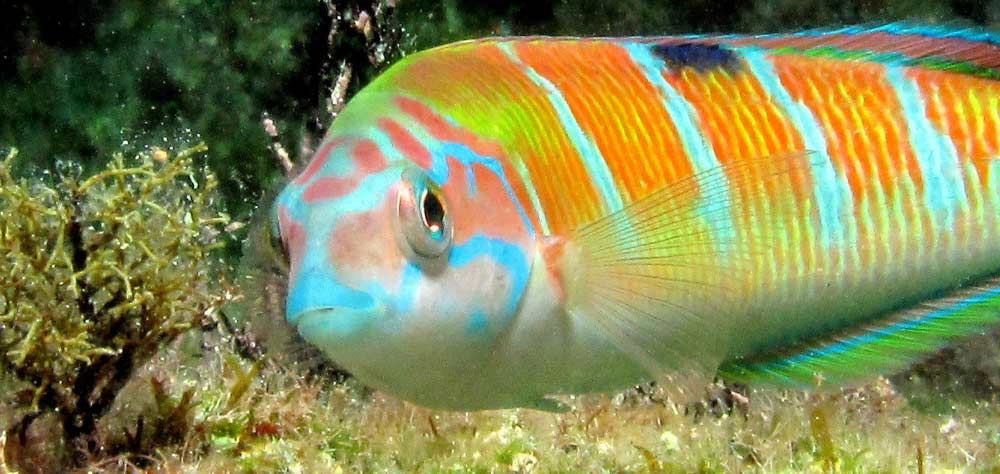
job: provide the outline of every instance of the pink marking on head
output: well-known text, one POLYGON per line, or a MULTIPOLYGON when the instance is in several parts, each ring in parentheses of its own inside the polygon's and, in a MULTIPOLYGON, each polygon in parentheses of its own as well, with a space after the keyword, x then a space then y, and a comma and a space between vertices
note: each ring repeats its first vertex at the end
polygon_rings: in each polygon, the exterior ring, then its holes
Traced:
POLYGON ((296 184, 303 185, 313 177, 326 163, 329 159, 331 153, 334 148, 342 144, 345 140, 342 136, 329 141, 318 152, 314 154, 312 159, 305 170, 295 181, 296 184))
POLYGON ((394 147, 405 156, 423 169, 430 169, 432 165, 432 156, 425 146, 418 141, 411 133, 394 120, 383 118, 378 121, 378 125, 387 133, 394 147))
POLYGON ((384 218, 395 211, 395 193, 388 193, 380 203, 369 211, 346 214, 340 217, 331 232, 326 243, 327 257, 331 265, 352 269, 351 276, 363 281, 374 280, 385 284, 393 279, 392 275, 401 275, 407 261, 399 252, 392 220, 384 218))
MULTIPOLYGON (((436 139, 442 141, 460 143, 467 146, 478 155, 496 158, 500 163, 520 203, 524 206, 532 223, 536 227, 540 225, 538 217, 528 204, 531 200, 523 182, 518 179, 512 179, 517 175, 517 171, 513 169, 502 147, 498 143, 484 138, 470 131, 452 124, 442 116, 420 101, 405 97, 395 97, 395 104, 403 112, 409 115, 428 131, 436 139)), ((485 173, 492 174, 492 171, 484 170, 485 173)), ((450 169, 455 169, 453 165, 449 164, 450 169)))
POLYGON ((455 157, 451 155, 446 155, 447 166, 450 171, 450 176, 444 184, 444 187, 453 187, 457 189, 464 190, 468 188, 467 171, 466 166, 455 157))
MULTIPOLYGON (((491 203, 498 203, 511 201, 511 197, 500 178, 490 169, 480 163, 473 163, 471 167, 477 186, 477 200, 481 203, 477 206, 481 209, 488 209, 491 203)), ((480 226, 480 231, 494 238, 499 238, 511 242, 517 242, 526 231, 524 222, 518 213, 505 213, 501 215, 491 215, 488 219, 484 219, 480 226)), ((503 206, 508 209, 512 206, 503 206)))
POLYGON ((442 141, 460 143, 466 145, 476 153, 483 156, 501 156, 501 151, 498 146, 465 129, 451 124, 442 116, 426 105, 416 100, 404 97, 396 97, 396 104, 402 111, 415 119, 436 139, 442 141))
POLYGON ((449 130, 453 128, 446 120, 427 106, 419 101, 405 97, 395 97, 396 104, 402 111, 418 121, 423 126, 436 138, 441 138, 442 135, 447 135, 449 130))
POLYGON ((357 142, 352 150, 352 156, 357 166, 357 170, 354 175, 375 173, 385 169, 387 165, 387 160, 377 144, 370 140, 362 140, 357 142))
POLYGON ((463 243, 479 233, 513 242, 519 241, 524 229, 524 223, 516 213, 498 213, 489 211, 504 208, 501 203, 509 201, 510 197, 501 181, 494 172, 482 164, 476 163, 470 166, 476 185, 476 195, 469 194, 468 175, 469 167, 452 156, 447 156, 448 164, 451 173, 449 179, 444 185, 444 190, 454 199, 449 204, 448 212, 453 216, 456 242, 463 243))
POLYGON ((354 176, 346 177, 328 177, 322 177, 313 182, 303 193, 302 198, 306 203, 315 203, 320 201, 342 197, 350 193, 357 186, 358 180, 354 176))
POLYGON ((304 192, 302 197, 305 202, 310 203, 342 197, 348 194, 355 189, 365 176, 382 171, 387 167, 387 161, 384 155, 375 143, 369 140, 361 140, 356 143, 351 152, 356 168, 349 176, 325 176, 315 180, 304 192))

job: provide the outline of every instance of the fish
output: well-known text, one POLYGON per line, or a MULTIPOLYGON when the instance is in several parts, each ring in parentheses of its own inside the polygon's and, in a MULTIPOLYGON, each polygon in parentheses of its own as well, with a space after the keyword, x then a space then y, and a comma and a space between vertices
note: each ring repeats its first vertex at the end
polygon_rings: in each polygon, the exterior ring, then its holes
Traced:
POLYGON ((379 75, 347 104, 304 169, 286 184, 273 205, 269 230, 288 260, 285 319, 306 341, 366 385, 419 405, 446 410, 521 408, 565 411, 560 396, 617 391, 655 379, 678 397, 693 396, 714 378, 775 387, 848 386, 903 369, 964 337, 987 332, 1000 320, 1000 36, 975 29, 895 23, 770 34, 603 38, 567 37, 506 37, 466 40, 408 55, 379 75))

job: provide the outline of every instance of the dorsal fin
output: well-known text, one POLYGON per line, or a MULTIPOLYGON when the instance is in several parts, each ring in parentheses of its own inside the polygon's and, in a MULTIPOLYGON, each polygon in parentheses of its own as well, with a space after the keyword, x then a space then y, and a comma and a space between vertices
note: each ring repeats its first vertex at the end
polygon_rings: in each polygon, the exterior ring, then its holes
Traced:
POLYGON ((683 44, 708 44, 732 48, 755 46, 767 49, 777 54, 799 54, 849 60, 862 60, 948 71, 992 79, 1000 80, 1000 35, 978 29, 914 25, 902 23, 895 23, 879 26, 854 26, 832 29, 818 29, 784 34, 707 36, 663 38, 656 39, 657 48, 676 47, 683 44))

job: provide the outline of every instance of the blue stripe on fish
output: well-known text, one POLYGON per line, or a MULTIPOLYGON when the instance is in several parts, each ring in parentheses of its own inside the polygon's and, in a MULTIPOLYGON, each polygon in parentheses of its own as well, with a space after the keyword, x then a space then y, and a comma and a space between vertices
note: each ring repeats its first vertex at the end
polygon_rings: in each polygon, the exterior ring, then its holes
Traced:
POLYGON ((387 293, 383 296, 394 302, 393 308, 398 312, 405 313, 412 311, 420 281, 423 279, 423 272, 418 265, 412 262, 408 262, 403 271, 400 282, 400 289, 397 296, 394 297, 387 293))
POLYGON ((917 25, 902 23, 890 23, 885 25, 872 27, 858 26, 850 26, 833 30, 819 30, 802 32, 797 34, 804 36, 809 35, 820 36, 833 33, 852 34, 859 34, 871 32, 884 32, 899 35, 920 35, 938 39, 958 38, 976 42, 983 42, 1000 45, 1000 36, 990 32, 977 29, 951 29, 942 26, 926 25, 917 25))
POLYGON ((470 183, 475 181, 472 175, 472 164, 481 164, 497 176, 504 188, 507 195, 516 208, 525 228, 531 237, 535 236, 536 232, 524 205, 518 198, 500 162, 493 157, 479 155, 465 144, 448 142, 441 144, 439 151, 435 153, 432 171, 448 176, 448 165, 445 157, 450 156, 456 159, 463 164, 469 174, 470 183))
POLYGON ((821 248, 827 250, 846 241, 854 241, 857 230, 852 226, 848 226, 842 221, 841 216, 850 216, 853 211, 853 198, 846 178, 838 173, 830 157, 823 128, 813 113, 806 105, 794 100, 781 82, 773 65, 768 58, 766 52, 757 48, 748 48, 741 50, 751 72, 755 75, 767 94, 777 101, 801 135, 806 149, 816 154, 816 159, 810 160, 813 180, 813 193, 817 208, 820 222, 819 241, 821 248))
POLYGON ((624 207, 623 200, 615 184, 612 173, 599 149, 593 141, 580 126, 572 112, 571 108, 558 88, 532 68, 519 59, 510 43, 502 43, 498 45, 513 62, 524 70, 526 76, 545 91, 566 132, 577 151, 593 184, 598 191, 607 210, 611 212, 617 212, 624 207))
POLYGON ((536 215, 539 221, 540 229, 543 235, 550 235, 551 231, 542 205, 536 188, 531 178, 531 174, 523 160, 519 159, 514 159, 512 165, 517 171, 522 183, 526 190, 536 215))
POLYGON ((846 338, 828 346, 815 348, 807 352, 782 361, 782 364, 793 365, 817 357, 841 353, 858 346, 875 342, 881 339, 891 337, 901 332, 918 328, 940 319, 949 317, 977 304, 986 302, 1000 295, 1000 287, 995 287, 972 295, 950 306, 928 313, 922 317, 893 324, 872 332, 863 333, 854 337, 846 338))
MULTIPOLYGON (((439 142, 423 129, 419 122, 411 121, 408 128, 414 138, 420 142, 431 154, 431 167, 426 171, 429 178, 438 185, 444 185, 450 179, 451 171, 447 158, 453 158, 463 165, 470 195, 474 196, 479 191, 472 165, 479 164, 491 171, 500 181, 504 188, 507 195, 516 208, 529 235, 533 237, 537 233, 525 206, 517 196, 500 162, 496 157, 479 155, 466 144, 455 142, 439 142)), ((461 127, 448 117, 439 114, 439 117, 457 128, 461 127)), ((543 217, 540 206, 533 202, 536 213, 541 221, 543 217)), ((538 199, 533 187, 528 187, 529 198, 538 199)))
MULTIPOLYGON (((641 67, 645 77, 661 94, 661 103, 677 130, 685 153, 692 165, 695 177, 699 182, 699 189, 705 189, 709 186, 702 179, 708 171, 718 169, 721 165, 711 145, 704 136, 699 127, 697 113, 689 102, 672 86, 662 77, 662 73, 668 65, 657 53, 656 47, 652 48, 648 45, 636 43, 628 43, 624 45, 633 60, 641 67)), ((710 225, 722 248, 730 248, 723 244, 735 238, 735 230, 728 220, 709 215, 727 208, 730 204, 729 186, 725 179, 713 179, 713 198, 702 203, 699 211, 710 225)))
POLYGON ((287 298, 286 319, 294 325, 299 316, 304 313, 312 310, 343 308, 360 311, 368 311, 375 308, 375 300, 367 293, 352 289, 341 284, 329 273, 311 268, 300 273, 287 298))
POLYGON ((512 285, 506 306, 504 318, 506 323, 512 318, 524 293, 529 279, 531 268, 530 261, 518 245, 500 239, 490 238, 478 233, 464 243, 455 245, 449 257, 449 264, 455 267, 463 267, 480 258, 488 258, 506 269, 512 280, 512 285))
POLYGON ((925 184, 923 188, 925 205, 930 212, 931 223, 946 229, 952 228, 958 213, 968 209, 968 203, 956 149, 953 142, 945 135, 935 128, 927 115, 925 99, 918 86, 911 78, 907 77, 904 68, 895 66, 886 66, 887 71, 886 78, 888 82, 895 91, 904 115, 909 139, 914 152, 925 184))
POLYGON ((290 284, 285 317, 292 323, 303 312, 319 309, 340 307, 356 310, 370 309, 371 297, 363 292, 343 285, 331 271, 327 261, 326 238, 335 226, 337 216, 370 211, 382 203, 365 197, 374 195, 387 196, 390 189, 399 179, 399 172, 392 169, 366 176, 351 193, 338 200, 331 206, 327 200, 323 206, 306 204, 300 197, 306 187, 288 187, 289 194, 282 197, 283 202, 295 203, 287 206, 294 218, 305 225, 317 226, 316 231, 309 234, 296 280, 290 284))

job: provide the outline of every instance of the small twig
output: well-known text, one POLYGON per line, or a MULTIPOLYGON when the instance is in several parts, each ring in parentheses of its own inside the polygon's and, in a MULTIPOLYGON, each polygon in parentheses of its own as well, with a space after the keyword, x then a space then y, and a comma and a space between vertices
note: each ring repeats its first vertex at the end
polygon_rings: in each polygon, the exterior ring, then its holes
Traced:
MULTIPOLYGON (((350 6, 338 5, 337 0, 323 0, 330 25, 326 33, 326 53, 320 66, 320 86, 317 90, 317 106, 325 107, 326 116, 319 110, 310 121, 316 135, 322 137, 328 127, 341 113, 355 89, 371 79, 372 75, 400 55, 400 42, 402 31, 394 17, 397 0, 375 0, 350 6), (335 66, 338 74, 334 77, 333 70, 335 66), (362 47, 356 44, 360 40, 362 47)), ((265 129, 272 139, 271 147, 279 164, 290 178, 294 167, 286 149, 277 138, 279 133, 273 121, 265 113, 263 121, 265 129)), ((301 140, 297 158, 304 159, 312 155, 311 136, 306 136, 301 140)))
POLYGON ((263 115, 262 122, 265 132, 270 136, 272 141, 271 148, 277 161, 282 168, 286 176, 291 177, 294 172, 294 165, 280 140, 278 128, 273 119, 265 112, 263 115))
POLYGON ((223 309, 219 311, 219 319, 223 324, 224 328, 233 336, 233 341, 236 346, 236 353, 245 359, 257 362, 263 357, 264 353, 263 349, 251 335, 247 334, 233 323, 226 311, 223 309))
POLYGON ((925 466, 924 453, 921 445, 918 441, 916 452, 917 470, 917 474, 925 474, 925 466))
POLYGON ((431 431, 435 439, 442 439, 442 436, 439 431, 434 420, 434 415, 429 413, 427 417, 431 431))
POLYGON ((346 61, 342 61, 340 65, 339 72, 336 80, 328 98, 327 109, 330 115, 331 121, 336 118, 346 105, 347 99, 347 95, 353 71, 352 66, 346 61))

